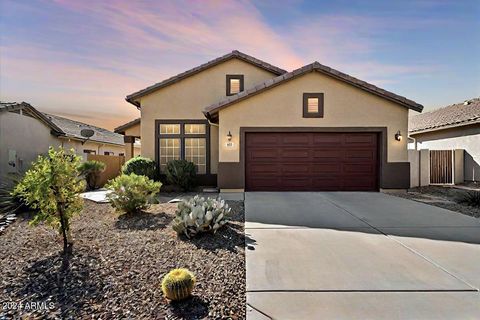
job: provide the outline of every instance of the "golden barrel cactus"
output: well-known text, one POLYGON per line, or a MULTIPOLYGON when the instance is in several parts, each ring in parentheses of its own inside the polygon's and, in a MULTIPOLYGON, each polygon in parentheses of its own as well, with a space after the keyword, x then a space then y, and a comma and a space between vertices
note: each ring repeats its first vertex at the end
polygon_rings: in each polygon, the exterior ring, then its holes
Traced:
POLYGON ((181 300, 186 298, 190 296, 193 290, 196 280, 194 274, 187 269, 181 268, 172 270, 162 279, 162 290, 165 296, 166 297, 171 300, 181 300))

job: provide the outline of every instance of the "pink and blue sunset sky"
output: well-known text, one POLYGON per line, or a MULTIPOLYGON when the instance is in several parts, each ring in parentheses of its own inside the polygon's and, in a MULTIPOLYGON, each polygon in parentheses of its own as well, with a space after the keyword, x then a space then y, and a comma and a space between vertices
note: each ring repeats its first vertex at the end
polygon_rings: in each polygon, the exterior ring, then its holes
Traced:
POLYGON ((480 1, 421 0, 417 1, 314 1, 287 0, 231 1, 157 1, 21 0, 0 0, 0 100, 5 101, 27 101, 42 111, 61 115, 110 129, 139 116, 139 112, 124 100, 126 95, 236 49, 288 70, 316 61, 334 68, 424 104, 426 111, 480 95, 480 1))

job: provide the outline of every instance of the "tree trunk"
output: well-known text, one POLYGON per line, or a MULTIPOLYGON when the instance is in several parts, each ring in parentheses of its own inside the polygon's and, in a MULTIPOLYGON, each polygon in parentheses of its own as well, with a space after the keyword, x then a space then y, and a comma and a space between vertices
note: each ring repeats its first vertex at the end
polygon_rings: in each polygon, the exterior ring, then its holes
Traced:
POLYGON ((63 267, 64 269, 68 269, 69 265, 69 256, 72 252, 72 246, 73 245, 69 244, 68 237, 68 227, 67 222, 65 218, 65 210, 63 202, 62 204, 59 204, 58 209, 58 213, 60 217, 60 221, 61 225, 63 240, 63 267))

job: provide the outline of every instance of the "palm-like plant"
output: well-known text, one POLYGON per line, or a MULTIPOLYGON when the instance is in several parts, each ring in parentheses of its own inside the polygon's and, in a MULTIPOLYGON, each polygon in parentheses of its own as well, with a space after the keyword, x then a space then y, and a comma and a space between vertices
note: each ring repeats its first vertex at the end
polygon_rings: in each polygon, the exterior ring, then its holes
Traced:
POLYGON ((94 160, 90 160, 92 161, 87 161, 80 164, 78 168, 80 175, 84 177, 87 183, 88 190, 93 190, 98 188, 98 182, 100 175, 100 173, 104 171, 106 167, 105 163, 94 160))

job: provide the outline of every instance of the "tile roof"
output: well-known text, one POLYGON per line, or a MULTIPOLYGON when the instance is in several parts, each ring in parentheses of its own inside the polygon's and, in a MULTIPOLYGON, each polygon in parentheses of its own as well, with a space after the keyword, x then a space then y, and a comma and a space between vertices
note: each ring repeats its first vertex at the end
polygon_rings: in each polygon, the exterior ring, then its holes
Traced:
POLYGON ((3 110, 12 109, 16 107, 21 105, 23 103, 11 102, 0 102, 0 111, 3 110))
POLYGON ((31 115, 51 128, 53 133, 57 135, 63 135, 64 133, 63 131, 42 113, 37 110, 29 104, 25 102, 0 102, 0 111, 4 111, 4 110, 8 111, 23 110, 27 110, 31 115))
POLYGON ((83 129, 90 129, 94 131, 94 135, 88 139, 97 142, 106 143, 120 145, 124 145, 123 135, 110 131, 106 129, 87 124, 55 115, 43 113, 49 120, 60 128, 64 132, 65 136, 74 138, 79 139, 85 139, 85 137, 81 136, 80 131, 83 129))
POLYGON ((141 118, 137 118, 135 119, 117 127, 114 130, 115 133, 119 133, 121 134, 125 132, 125 130, 138 124, 141 122, 141 118))
POLYGON ((430 131, 440 130, 451 127, 455 127, 472 124, 473 123, 480 123, 480 97, 448 106, 429 112, 410 117, 409 122, 409 132, 413 134, 430 131))
POLYGON ((221 109, 242 100, 287 81, 293 79, 309 72, 320 72, 327 75, 357 87, 364 90, 382 97, 419 112, 423 110, 423 106, 402 96, 400 96, 371 84, 321 64, 318 61, 266 81, 217 103, 210 105, 204 109, 204 113, 208 118, 215 114, 221 109))
POLYGON ((277 75, 285 74, 287 71, 272 65, 266 62, 241 52, 237 50, 232 51, 232 52, 191 69, 172 77, 148 87, 137 92, 131 94, 126 97, 127 101, 139 107, 139 106, 134 100, 166 86, 170 85, 186 78, 218 64, 233 58, 239 59, 271 72, 277 75))

